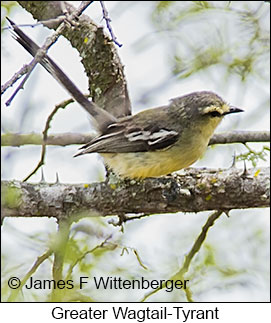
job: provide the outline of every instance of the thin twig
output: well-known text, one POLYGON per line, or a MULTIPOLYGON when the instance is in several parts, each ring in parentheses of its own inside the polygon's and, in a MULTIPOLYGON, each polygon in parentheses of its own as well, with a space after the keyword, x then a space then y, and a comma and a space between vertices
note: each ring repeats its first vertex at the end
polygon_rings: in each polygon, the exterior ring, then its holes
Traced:
POLYGON ((223 211, 218 210, 211 214, 211 215, 207 220, 207 221, 203 227, 201 232, 197 239, 196 240, 190 251, 186 257, 183 265, 181 268, 172 278, 176 278, 180 276, 183 277, 183 276, 189 269, 191 262, 193 258, 199 250, 205 240, 207 236, 208 230, 213 226, 215 221, 220 217, 223 212, 223 211))
POLYGON ((73 264, 71 264, 69 268, 65 279, 66 281, 70 279, 72 272, 75 266, 85 258, 88 254, 92 253, 98 249, 101 248, 105 247, 104 246, 107 242, 112 236, 113 235, 109 235, 104 241, 90 250, 89 250, 85 252, 79 257, 75 260, 73 264))
POLYGON ((53 34, 47 38, 43 46, 41 46, 37 52, 37 53, 34 58, 28 66, 28 71, 26 75, 23 80, 18 87, 14 92, 11 97, 7 100, 6 105, 9 106, 16 95, 23 87, 25 83, 29 77, 33 69, 35 68, 36 64, 40 62, 41 60, 46 54, 48 50, 56 41, 66 26, 65 21, 71 22, 74 18, 79 16, 93 1, 82 1, 78 8, 70 14, 66 16, 63 17, 63 22, 61 23, 53 34))
POLYGON ((7 301, 9 302, 13 302, 16 298, 19 292, 25 284, 29 278, 33 275, 41 264, 47 259, 51 256, 53 251, 50 249, 43 254, 44 255, 39 256, 31 268, 26 274, 22 280, 21 278, 21 282, 20 287, 12 292, 7 301))
POLYGON ((46 121, 45 127, 43 131, 43 137, 41 155, 40 160, 34 170, 23 180, 24 182, 34 175, 41 166, 44 165, 44 161, 45 157, 47 141, 49 128, 50 128, 50 124, 54 116, 60 108, 64 109, 66 106, 74 101, 73 99, 68 99, 60 104, 56 105, 53 111, 51 112, 46 121))
MULTIPOLYGON (((184 274, 188 271, 193 258, 197 253, 200 249, 207 236, 208 231, 214 224, 214 223, 220 216, 223 212, 218 210, 211 214, 211 215, 207 220, 207 221, 203 227, 201 232, 200 234, 194 243, 191 249, 185 258, 183 265, 179 271, 170 278, 172 280, 181 280, 184 278, 184 274)), ((142 302, 143 302, 148 298, 159 291, 166 287, 165 283, 158 288, 145 295, 141 301, 142 302)), ((191 299, 191 293, 187 292, 186 293, 187 298, 188 296, 188 300, 191 299)))
POLYGON ((29 67, 28 66, 30 65, 25 64, 20 70, 13 75, 11 79, 6 82, 6 83, 1 86, 1 96, 9 87, 13 86, 13 84, 17 82, 17 80, 21 78, 22 76, 28 72, 29 67))
POLYGON ((246 148, 247 148, 249 152, 256 155, 258 153, 250 147, 249 146, 247 143, 243 143, 246 148))
POLYGON ((142 217, 150 216, 150 214, 143 213, 143 214, 133 216, 129 216, 123 215, 120 220, 121 220, 121 223, 117 223, 119 224, 117 225, 122 224, 129 221, 144 218, 142 217))
MULTIPOLYGON (((33 28, 42 24, 46 23, 47 22, 45 19, 44 21, 40 21, 36 23, 32 24, 19 24, 16 26, 21 27, 29 27, 33 28)), ((0 29, 3 31, 8 30, 12 30, 12 27, 11 26, 7 26, 0 29)), ((60 20, 58 16, 57 18, 58 22, 60 20)), ((61 18, 61 20, 63 20, 62 16, 60 16, 61 18)))
POLYGON ((105 6, 104 1, 100 1, 101 7, 102 7, 103 15, 103 19, 105 20, 107 28, 111 36, 112 40, 117 46, 122 47, 122 43, 121 45, 117 40, 117 37, 115 35, 111 26, 111 20, 109 16, 108 12, 105 6))
POLYGON ((95 1, 82 1, 77 10, 75 11, 76 15, 81 15, 84 10, 92 3, 95 1))
MULTIPOLYGON (((66 16, 64 15, 60 15, 56 17, 46 20, 41 20, 36 23, 30 24, 18 24, 17 27, 29 27, 34 28, 40 25, 50 26, 51 25, 56 25, 62 23, 66 18, 66 16)), ((12 28, 11 26, 8 26, 1 28, 1 30, 12 30, 12 28)))
POLYGON ((24 78, 17 88, 16 89, 11 96, 6 102, 6 106, 9 106, 19 91, 23 89, 25 83, 29 77, 32 72, 34 68, 38 62, 41 56, 42 55, 43 57, 43 54, 41 54, 41 50, 40 52, 38 52, 34 59, 32 59, 31 63, 27 65, 27 72, 24 78))
POLYGON ((190 302, 194 302, 193 298, 192 297, 192 293, 189 286, 185 286, 187 287, 184 289, 184 291, 186 295, 187 301, 190 302))

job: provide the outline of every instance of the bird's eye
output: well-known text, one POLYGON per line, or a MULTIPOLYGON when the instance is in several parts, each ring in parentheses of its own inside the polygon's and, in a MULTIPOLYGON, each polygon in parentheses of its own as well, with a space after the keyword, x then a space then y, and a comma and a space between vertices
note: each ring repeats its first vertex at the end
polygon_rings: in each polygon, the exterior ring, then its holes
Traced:
POLYGON ((221 117, 221 114, 217 111, 212 111, 208 113, 211 117, 221 117))

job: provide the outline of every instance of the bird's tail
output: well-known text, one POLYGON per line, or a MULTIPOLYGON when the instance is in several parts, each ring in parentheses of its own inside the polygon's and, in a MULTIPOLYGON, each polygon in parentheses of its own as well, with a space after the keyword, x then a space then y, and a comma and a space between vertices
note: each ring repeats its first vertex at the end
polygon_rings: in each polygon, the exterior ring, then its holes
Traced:
MULTIPOLYGON (((39 63, 59 82, 84 109, 90 114, 95 121, 96 129, 102 132, 106 129, 108 125, 116 122, 116 118, 112 115, 106 111, 97 106, 94 102, 89 101, 83 94, 54 61, 46 54, 42 55, 42 52, 40 60, 39 58, 39 63)), ((11 20, 7 18, 12 28, 13 34, 14 39, 18 42, 34 57, 36 56, 38 52, 41 48, 30 38, 11 20)))

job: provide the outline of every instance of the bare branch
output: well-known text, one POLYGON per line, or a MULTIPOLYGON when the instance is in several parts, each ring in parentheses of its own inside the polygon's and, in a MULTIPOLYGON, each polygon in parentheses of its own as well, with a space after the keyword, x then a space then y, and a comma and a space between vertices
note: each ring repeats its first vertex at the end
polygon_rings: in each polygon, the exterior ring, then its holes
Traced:
POLYGON ((100 1, 101 7, 102 7, 103 15, 104 20, 105 18, 107 28, 112 38, 112 40, 117 46, 122 47, 122 43, 121 45, 117 40, 117 38, 114 34, 111 24, 111 20, 109 16, 108 12, 105 6, 104 1, 100 1))
MULTIPOLYGON (((174 280, 182 280, 184 279, 184 275, 189 269, 191 263, 194 257, 198 252, 203 244, 207 236, 209 229, 213 226, 215 221, 220 217, 223 212, 221 211, 215 211, 213 214, 212 213, 203 227, 201 232, 200 234, 194 243, 191 249, 187 255, 186 255, 184 263, 180 270, 169 279, 174 280)), ((141 301, 143 302, 148 298, 159 291, 160 290, 166 287, 166 284, 161 284, 163 285, 156 289, 145 295, 143 299, 141 301)), ((186 292, 186 296, 188 300, 188 301, 192 301, 190 289, 186 292)))
POLYGON ((209 143, 209 145, 217 144, 236 143, 257 142, 270 142, 270 131, 232 131, 234 132, 229 132, 214 134, 209 143))
POLYGON ((36 57, 32 60, 30 64, 28 64, 26 68, 27 70, 27 72, 24 78, 16 89, 8 100, 5 102, 6 106, 9 106, 19 91, 23 89, 24 85, 41 57, 42 56, 44 55, 42 51, 41 51, 37 53, 36 57))
POLYGON ((71 278, 72 272, 75 266, 83 260, 88 254, 92 253, 98 249, 101 248, 105 247, 104 246, 112 236, 110 234, 107 238, 98 245, 97 245, 93 248, 84 252, 80 257, 76 258, 73 264, 70 264, 68 271, 65 278, 65 281, 67 281, 71 278))
POLYGON ((37 171, 44 163, 45 156, 46 150, 47 141, 49 128, 50 128, 50 124, 54 116, 60 108, 64 108, 63 109, 69 104, 73 102, 73 99, 68 99, 70 100, 65 101, 60 104, 57 105, 48 117, 46 122, 45 127, 43 132, 42 147, 40 160, 34 170, 23 180, 24 182, 28 180, 32 175, 34 175, 37 171))
MULTIPOLYGON (((59 134, 52 134, 47 137, 46 145, 51 145, 64 146, 77 144, 82 145, 91 140, 94 135, 75 133, 61 133, 59 134)), ((37 133, 23 134, 14 134, 8 133, 1 136, 2 146, 13 146, 17 147, 25 145, 42 145, 43 141, 42 135, 37 133)))
POLYGON ((200 249, 207 236, 208 230, 213 226, 215 221, 220 217, 223 212, 221 211, 216 211, 212 214, 211 214, 202 228, 202 230, 200 234, 194 243, 191 249, 187 255, 186 254, 185 260, 183 265, 180 269, 172 278, 173 279, 177 279, 177 277, 183 277, 186 272, 188 272, 192 260, 196 254, 200 249))
POLYGON ((184 212, 195 212, 218 209, 223 210, 264 207, 268 207, 270 200, 269 190, 270 168, 247 169, 245 173, 240 169, 233 168, 222 170, 190 168, 183 170, 182 174, 157 178, 149 178, 142 181, 126 180, 112 183, 108 182, 88 184, 80 184, 74 185, 57 183, 53 184, 33 184, 16 181, 2 181, 3 200, 2 207, 2 215, 8 217, 55 217, 59 219, 72 215, 80 217, 116 215, 121 214, 150 214, 184 212))
POLYGON ((23 67, 17 72, 13 75, 11 79, 6 82, 6 83, 1 86, 1 96, 9 87, 13 86, 13 84, 17 82, 17 80, 21 78, 23 75, 27 73, 29 69, 29 65, 23 65, 23 67))
MULTIPOLYGON (((227 132, 214 134, 209 143, 209 145, 218 144, 222 144, 254 142, 270 142, 270 131, 234 131, 232 132, 227 132)), ((61 133, 57 134, 53 134, 47 137, 46 145, 56 145, 60 146, 75 145, 75 144, 82 145, 92 140, 95 134, 65 133, 61 133)), ((43 140, 41 135, 36 133, 26 134, 15 134, 9 133, 1 135, 2 146, 15 146, 17 147, 25 145, 42 145, 43 140)))
MULTIPOLYGON (((103 29, 96 24, 87 16, 83 14, 77 20, 79 27, 74 29, 67 26, 63 31, 62 35, 70 41, 72 46, 77 49, 82 59, 83 64, 89 80, 89 85, 90 95, 92 99, 96 104, 116 117, 121 117, 131 114, 131 105, 127 89, 127 85, 124 73, 124 68, 120 61, 119 57, 113 42, 104 34, 103 29)), ((35 19, 42 20, 46 20, 53 19, 58 16, 63 14, 59 1, 17 1, 20 5, 32 14, 35 19)), ((69 13, 76 9, 69 3, 65 1, 65 7, 69 13)), ((57 26, 46 25, 50 28, 56 28, 57 26)))
POLYGON ((31 268, 21 280, 21 283, 19 288, 12 290, 12 291, 7 301, 9 302, 13 302, 15 301, 18 294, 20 292, 27 281, 36 271, 41 264, 52 255, 53 251, 50 249, 48 249, 43 255, 39 256, 31 268))
POLYGON ((66 27, 65 21, 72 21, 73 19, 81 14, 91 2, 92 1, 84 1, 80 4, 79 8, 71 12, 69 15, 63 16, 63 22, 59 25, 57 29, 52 35, 47 38, 43 46, 41 46, 34 58, 31 62, 27 67, 27 71, 26 75, 23 80, 14 92, 10 98, 6 101, 6 105, 9 106, 16 95, 23 87, 28 78, 35 67, 41 60, 46 54, 49 48, 55 43, 58 38, 62 33, 66 27))

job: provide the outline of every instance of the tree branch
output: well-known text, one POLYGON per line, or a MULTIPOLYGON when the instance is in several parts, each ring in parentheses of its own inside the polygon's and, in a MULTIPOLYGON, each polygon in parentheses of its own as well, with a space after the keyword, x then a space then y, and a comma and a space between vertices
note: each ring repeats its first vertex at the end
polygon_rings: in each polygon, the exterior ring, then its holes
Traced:
MULTIPOLYGON (((212 213, 203 227, 201 232, 199 236, 197 238, 189 252, 185 257, 185 260, 182 266, 179 271, 170 278, 170 279, 175 281, 178 280, 183 280, 184 278, 185 273, 187 273, 189 269, 191 263, 193 259, 200 249, 204 242, 207 236, 207 234, 209 230, 214 224, 214 223, 220 216, 223 212, 221 211, 214 211, 216 212, 212 213)), ((142 300, 140 301, 142 302, 147 301, 145 300, 160 290, 166 287, 166 286, 165 282, 162 286, 146 294, 142 300)), ((191 302, 193 301, 191 292, 189 288, 184 290, 188 301, 191 302)))
MULTIPOLYGON (((108 36, 104 34, 103 29, 95 24, 87 15, 81 14, 77 21, 79 25, 75 28, 67 25, 61 34, 70 41, 71 45, 77 49, 82 59, 82 63, 85 69, 89 82, 90 95, 93 101, 116 117, 119 117, 131 114, 131 105, 127 89, 127 85, 122 65, 114 44, 108 36)), ((17 1, 20 5, 33 15, 34 18, 40 21, 54 19, 60 15, 63 15, 63 5, 64 5, 70 15, 76 9, 70 4, 66 2, 60 6, 60 1, 17 1)), ((57 29, 57 24, 45 24, 49 28, 57 29)))
MULTIPOLYGON (((20 84, 9 99, 6 101, 6 105, 9 106, 16 95, 19 91, 23 89, 24 85, 35 67, 37 63, 41 61, 42 57, 44 57, 46 54, 48 50, 56 41, 61 33, 62 33, 66 26, 65 21, 72 21, 78 15, 80 15, 83 10, 88 6, 90 2, 88 1, 84 1, 86 2, 82 2, 78 9, 74 10, 68 15, 63 17, 63 22, 59 25, 54 33, 46 39, 45 43, 42 45, 35 56, 27 67, 27 71, 26 75, 20 84)), ((7 19, 11 22, 8 18, 7 19)))
MULTIPOLYGON (((54 248, 54 258, 52 270, 53 278, 55 282, 59 281, 63 279, 63 268, 67 245, 69 239, 70 229, 72 222, 63 217, 62 219, 58 221, 58 233, 56 241, 53 250, 54 248)), ((63 299, 63 296, 65 292, 65 290, 57 288, 56 289, 52 289, 52 291, 50 297, 50 301, 59 302, 63 299)))
POLYGON ((51 249, 48 249, 45 253, 37 258, 35 262, 31 268, 21 280, 21 284, 20 284, 19 288, 12 290, 10 295, 7 301, 10 302, 14 302, 19 292, 21 292, 23 287, 26 283, 29 278, 34 274, 41 264, 51 256, 53 252, 51 249))
POLYGON ((65 101, 60 104, 56 105, 55 107, 48 117, 46 121, 45 127, 43 131, 42 146, 41 155, 40 160, 34 169, 24 180, 25 181, 27 181, 31 176, 35 174, 40 167, 44 164, 45 155, 46 151, 46 146, 47 146, 46 142, 48 137, 48 133, 50 126, 50 124, 53 118, 57 112, 60 108, 64 109, 66 106, 72 102, 73 102, 73 99, 70 99, 65 101))
POLYGON ((2 213, 3 217, 55 217, 59 219, 72 215, 79 217, 116 215, 121 214, 150 214, 182 212, 196 212, 210 210, 225 210, 262 207, 268 207, 270 200, 269 190, 270 168, 264 168, 244 170, 233 168, 222 170, 202 169, 190 168, 183 171, 183 174, 158 178, 150 178, 143 181, 121 181, 112 183, 108 182, 72 185, 68 184, 45 184, 41 183, 33 184, 16 181, 2 181, 2 213))
POLYGON ((103 13, 103 17, 106 22, 106 25, 109 32, 112 38, 112 40, 118 47, 122 47, 122 43, 121 45, 117 40, 117 38, 114 33, 111 24, 111 18, 110 20, 109 15, 104 3, 104 1, 100 1, 100 2, 102 9, 103 13))
POLYGON ((6 82, 6 83, 1 86, 1 95, 10 87, 14 85, 17 81, 18 80, 29 71, 29 64, 25 64, 20 70, 13 75, 11 79, 6 82))
MULTIPOLYGON (((270 142, 270 131, 234 131, 232 132, 227 132, 214 134, 209 143, 209 145, 218 144, 222 144, 254 142, 270 142)), ((46 145, 56 145, 60 146, 75 145, 82 145, 88 142, 95 136, 90 134, 70 133, 59 133, 47 136, 46 145)), ((15 146, 17 147, 25 145, 43 145, 43 139, 41 134, 34 133, 26 134, 9 133, 1 135, 2 146, 15 146)))
POLYGON ((270 142, 270 131, 232 131, 234 132, 229 132, 214 134, 209 143, 209 145, 216 144, 236 143, 257 142, 270 142))
MULTIPOLYGON (((94 136, 94 135, 75 133, 60 133, 48 135, 46 142, 46 145, 50 145, 65 146, 77 144, 82 145, 91 140, 94 136)), ((9 133, 1 135, 2 146, 15 146, 17 147, 25 145, 43 145, 43 136, 37 133, 21 134, 12 133, 9 133)))

